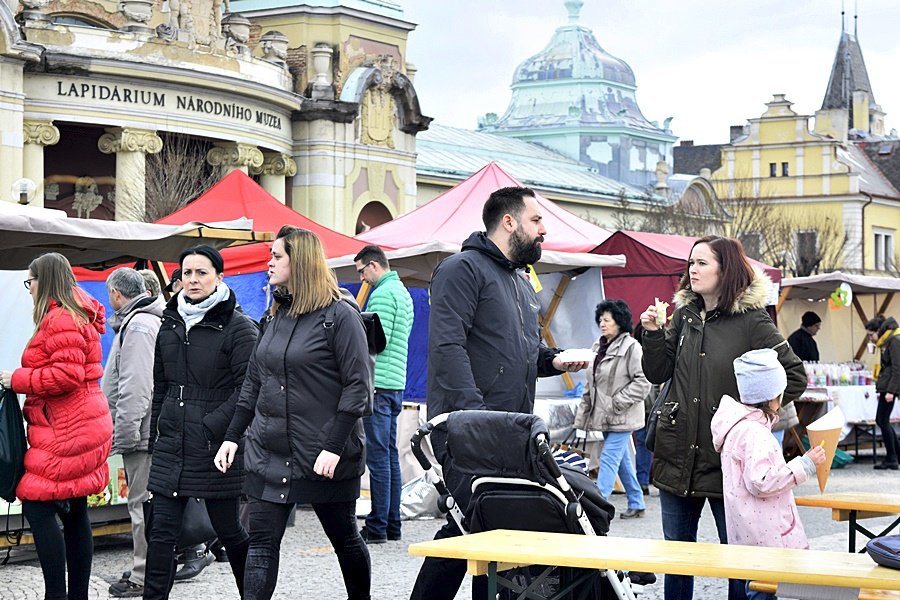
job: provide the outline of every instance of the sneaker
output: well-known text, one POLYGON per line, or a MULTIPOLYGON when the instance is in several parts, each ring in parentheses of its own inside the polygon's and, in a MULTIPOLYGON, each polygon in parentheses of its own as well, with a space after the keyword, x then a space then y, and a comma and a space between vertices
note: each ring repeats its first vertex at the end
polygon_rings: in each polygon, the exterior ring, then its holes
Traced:
POLYGON ((403 538, 402 537, 401 533, 390 533, 390 531, 387 535, 387 540, 390 541, 399 541, 403 538))
POLYGON ((115 597, 122 598, 139 597, 143 596, 143 586, 134 583, 126 579, 111 584, 108 591, 110 596, 115 597))
POLYGON ((386 543, 388 537, 371 538, 367 526, 363 526, 360 530, 360 535, 364 541, 368 544, 381 544, 386 543))
POLYGON ((645 509, 637 509, 629 508, 624 512, 620 514, 620 518, 624 519, 639 518, 644 517, 645 509))
POLYGON ((649 485, 647 484, 640 484, 641 489, 644 496, 646 496, 650 495, 649 485))

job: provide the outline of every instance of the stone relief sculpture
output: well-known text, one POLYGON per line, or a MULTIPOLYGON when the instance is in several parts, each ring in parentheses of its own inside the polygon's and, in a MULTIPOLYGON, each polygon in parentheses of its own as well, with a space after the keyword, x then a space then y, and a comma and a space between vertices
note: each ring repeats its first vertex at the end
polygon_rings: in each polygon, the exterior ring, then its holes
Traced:
POLYGON ((75 183, 75 191, 73 207, 76 211, 77 217, 82 218, 90 218, 90 214, 100 206, 103 201, 103 196, 99 194, 98 186, 94 179, 90 177, 79 177, 75 183))

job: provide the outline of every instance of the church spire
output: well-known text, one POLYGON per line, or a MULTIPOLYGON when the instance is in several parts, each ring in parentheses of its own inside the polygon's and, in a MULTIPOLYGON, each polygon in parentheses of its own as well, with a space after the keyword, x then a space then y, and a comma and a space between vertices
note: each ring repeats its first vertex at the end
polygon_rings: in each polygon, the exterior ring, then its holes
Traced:
POLYGON ((870 104, 874 105, 875 101, 869 80, 861 48, 856 35, 851 35, 843 28, 822 105, 822 109, 829 109, 840 108, 851 109, 853 91, 867 91, 870 104))

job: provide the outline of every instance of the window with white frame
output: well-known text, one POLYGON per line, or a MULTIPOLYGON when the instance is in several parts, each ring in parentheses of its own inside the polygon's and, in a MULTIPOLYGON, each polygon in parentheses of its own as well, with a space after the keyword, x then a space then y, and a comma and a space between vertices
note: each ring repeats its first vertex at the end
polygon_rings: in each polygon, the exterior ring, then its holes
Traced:
POLYGON ((894 254, 895 250, 895 230, 879 228, 874 228, 874 266, 876 270, 891 271, 895 266, 895 258, 894 254))
POLYGON ((815 230, 800 230, 795 233, 795 266, 796 276, 809 276, 817 271, 821 259, 818 244, 818 232, 815 230))

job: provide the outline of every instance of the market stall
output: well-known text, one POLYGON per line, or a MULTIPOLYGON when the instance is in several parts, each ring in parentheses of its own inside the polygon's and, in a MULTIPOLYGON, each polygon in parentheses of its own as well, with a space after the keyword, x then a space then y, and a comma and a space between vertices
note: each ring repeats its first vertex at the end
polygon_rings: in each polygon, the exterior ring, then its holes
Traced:
MULTIPOLYGON (((19 365, 21 353, 33 331, 32 300, 22 284, 30 261, 44 252, 58 252, 66 256, 73 265, 100 268, 147 259, 175 261, 183 249, 202 243, 219 248, 271 240, 274 234, 268 232, 253 232, 253 221, 247 219, 218 223, 203 223, 193 222, 180 225, 164 225, 84 219, 68 219, 48 211, 0 202, 0 288, 5 290, 0 299, 0 328, 4 335, 4 343, 0 349, 0 365, 4 368, 13 368, 19 365)), ((129 531, 124 472, 120 456, 111 456, 109 460, 111 479, 105 491, 90 498, 92 523, 101 524, 117 521, 124 523, 122 532, 129 531)), ((12 506, 0 499, 0 513, 11 515, 2 529, 14 530, 21 527, 20 507, 17 501, 12 506)), ((101 532, 116 533, 116 526, 106 526, 101 532)), ((9 545, 8 538, 0 538, 0 546, 9 545)))

